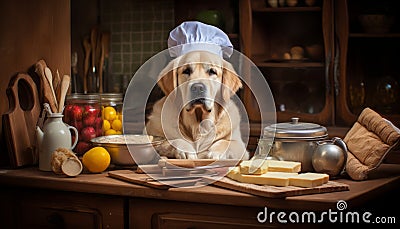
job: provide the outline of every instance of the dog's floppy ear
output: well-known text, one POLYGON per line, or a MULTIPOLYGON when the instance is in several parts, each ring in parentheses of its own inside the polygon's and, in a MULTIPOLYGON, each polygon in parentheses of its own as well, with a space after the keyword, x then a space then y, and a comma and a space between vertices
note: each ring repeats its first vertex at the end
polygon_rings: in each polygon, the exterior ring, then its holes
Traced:
POLYGON ((224 60, 223 73, 222 78, 222 82, 224 86, 222 88, 222 94, 224 101, 228 101, 233 95, 235 93, 241 88, 242 88, 242 83, 239 77, 233 67, 230 63, 224 60))
POLYGON ((177 70, 176 65, 177 61, 178 60, 174 59, 161 71, 158 77, 158 85, 167 97, 175 88, 177 85, 177 79, 176 72, 177 70))

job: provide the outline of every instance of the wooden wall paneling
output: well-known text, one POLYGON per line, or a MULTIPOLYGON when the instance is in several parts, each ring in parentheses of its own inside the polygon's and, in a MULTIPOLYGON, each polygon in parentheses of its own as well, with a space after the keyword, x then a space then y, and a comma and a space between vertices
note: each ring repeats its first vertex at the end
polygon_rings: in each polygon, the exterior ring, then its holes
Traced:
MULTIPOLYGON (((23 0, 0 0, 0 29, 1 33, 0 40, 0 61, 2 69, 0 76, 1 83, 0 86, 0 115, 4 114, 9 109, 6 94, 6 90, 10 79, 18 72, 25 72, 40 59, 44 59, 53 72, 58 69, 61 75, 66 74, 70 74, 70 53, 71 49, 70 44, 70 0, 57 1, 49 0, 39 0, 35 1, 23 0)), ((0 124, 0 137, 1 141, 0 148, 1 155, 7 152, 4 145, 5 140, 2 131, 2 124, 0 124)), ((0 162, 3 157, 0 156, 0 162)))

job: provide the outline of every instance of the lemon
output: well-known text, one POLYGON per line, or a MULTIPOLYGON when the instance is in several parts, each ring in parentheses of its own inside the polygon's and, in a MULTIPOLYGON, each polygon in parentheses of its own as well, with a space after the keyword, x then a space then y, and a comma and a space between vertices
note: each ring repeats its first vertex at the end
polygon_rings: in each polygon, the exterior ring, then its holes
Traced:
POLYGON ((106 149, 102 147, 94 147, 86 152, 83 156, 82 161, 83 164, 90 172, 95 173, 100 173, 106 170, 110 164, 111 159, 110 155, 106 149))
POLYGON ((104 113, 104 119, 109 120, 107 121, 112 121, 117 117, 117 113, 115 109, 113 107, 107 106, 109 107, 106 107, 103 109, 104 113))
POLYGON ((120 131, 122 128, 122 124, 121 120, 117 119, 115 119, 112 123, 111 125, 112 129, 117 130, 115 131, 120 131))
POLYGON ((116 131, 116 132, 117 135, 121 135, 122 133, 122 131, 116 131))
POLYGON ((106 131, 105 134, 106 136, 110 135, 114 135, 118 133, 113 129, 110 129, 106 131))
POLYGON ((123 119, 122 120, 123 116, 120 112, 117 116, 118 119, 122 121, 123 119))
POLYGON ((103 120, 103 124, 102 127, 103 131, 106 131, 110 129, 111 127, 110 122, 107 120, 103 120))

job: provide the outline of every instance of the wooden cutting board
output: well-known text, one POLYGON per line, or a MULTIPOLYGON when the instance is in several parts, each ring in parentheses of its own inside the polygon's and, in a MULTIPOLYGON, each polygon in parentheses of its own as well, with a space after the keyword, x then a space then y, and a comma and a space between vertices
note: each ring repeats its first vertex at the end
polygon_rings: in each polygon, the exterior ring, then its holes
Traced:
POLYGON ((14 168, 27 165, 31 165, 37 163, 37 157, 35 151, 35 145, 36 141, 35 136, 36 125, 40 114, 40 103, 36 85, 30 76, 24 73, 19 73, 10 80, 7 90, 7 95, 9 103, 9 109, 6 113, 2 115, 3 126, 10 160, 10 166, 14 168))
POLYGON ((162 183, 157 181, 151 180, 149 180, 149 176, 145 174, 140 174, 135 172, 131 170, 114 170, 116 171, 111 171, 107 173, 111 177, 132 183, 146 186, 158 189, 168 189, 172 187, 178 187, 189 186, 193 185, 201 179, 179 180, 163 181, 162 183))
POLYGON ((322 193, 330 192, 343 191, 349 190, 349 185, 333 181, 329 181, 325 184, 317 187, 309 188, 298 187, 292 186, 282 187, 266 185, 260 185, 244 183, 238 182, 226 177, 222 177, 220 180, 218 177, 206 177, 202 179, 216 186, 251 194, 265 197, 276 198, 281 198, 293 196, 322 193))

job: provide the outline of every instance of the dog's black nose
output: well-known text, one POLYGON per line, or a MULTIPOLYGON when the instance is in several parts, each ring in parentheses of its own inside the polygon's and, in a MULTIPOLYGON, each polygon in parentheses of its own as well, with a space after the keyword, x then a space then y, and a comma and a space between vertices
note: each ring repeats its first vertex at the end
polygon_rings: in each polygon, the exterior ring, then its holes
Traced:
POLYGON ((191 87, 191 91, 192 97, 201 97, 205 95, 206 91, 206 86, 202 83, 194 83, 191 87))

